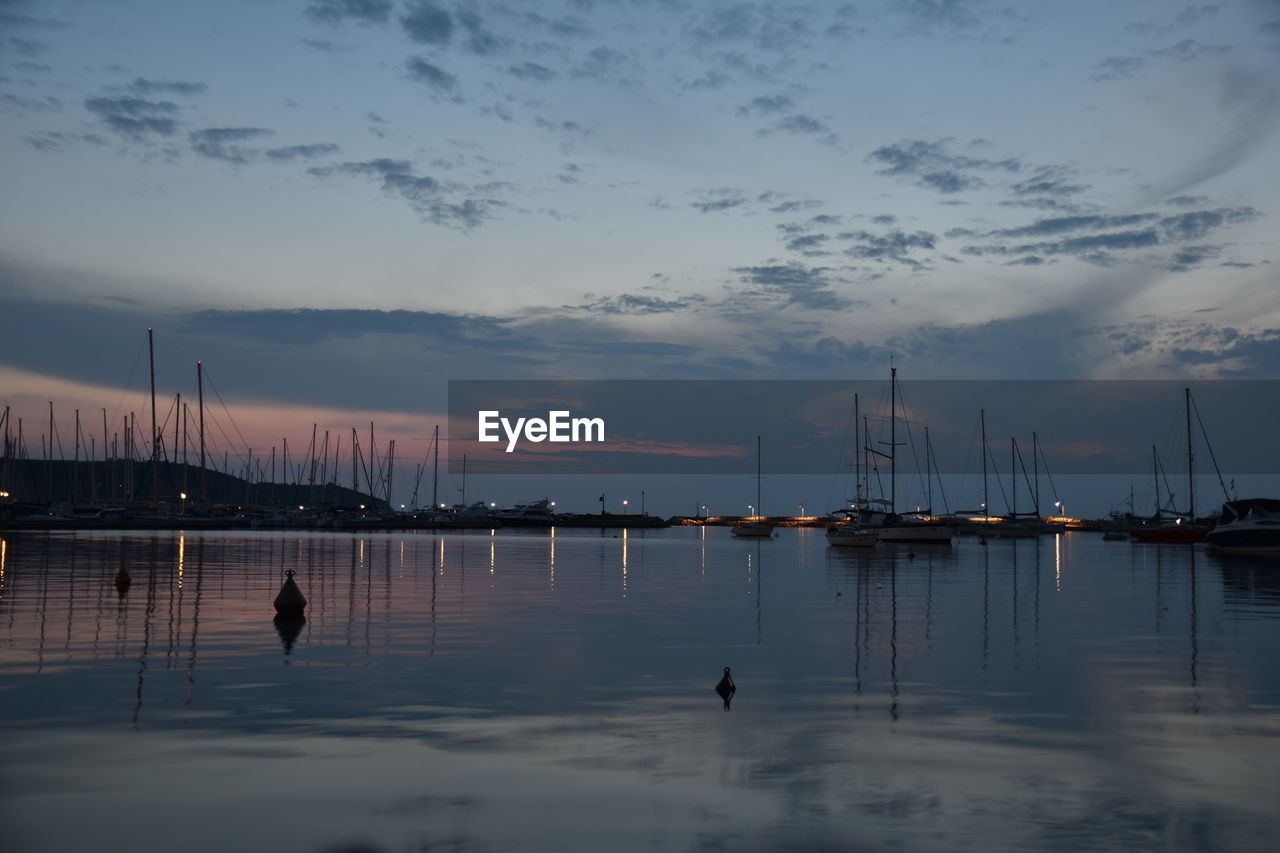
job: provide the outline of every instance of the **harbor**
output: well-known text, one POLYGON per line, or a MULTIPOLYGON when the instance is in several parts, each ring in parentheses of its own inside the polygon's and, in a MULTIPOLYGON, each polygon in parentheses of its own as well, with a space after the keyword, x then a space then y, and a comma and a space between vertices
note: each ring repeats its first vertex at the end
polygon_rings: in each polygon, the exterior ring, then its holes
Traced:
POLYGON ((145 849, 171 825, 194 853, 241 848, 324 851, 343 838, 371 850, 448 846, 463 826, 475 849, 619 849, 686 848, 710 837, 738 847, 764 838, 771 849, 937 849, 932 839, 995 850, 1053 849, 1265 850, 1280 828, 1274 811, 1276 674, 1269 653, 1280 645, 1280 580, 1267 563, 1187 546, 1111 544, 1092 532, 986 542, 964 536, 951 548, 830 549, 817 528, 783 528, 769 541, 738 540, 719 528, 694 526, 649 530, 496 530, 396 532, 0 533, 0 687, 7 698, 0 752, 8 792, 0 810, 8 839, 23 851, 145 849), (305 599, 302 616, 287 620, 272 606, 288 580, 305 599), (732 669, 731 705, 715 690, 726 666, 732 669))

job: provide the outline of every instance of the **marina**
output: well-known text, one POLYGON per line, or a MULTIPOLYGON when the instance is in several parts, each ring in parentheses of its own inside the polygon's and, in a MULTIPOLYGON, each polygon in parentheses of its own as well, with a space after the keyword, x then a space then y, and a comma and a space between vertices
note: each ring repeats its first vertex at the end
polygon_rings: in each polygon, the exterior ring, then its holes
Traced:
POLYGON ((447 849, 682 850, 713 844, 738 849, 1071 849, 1266 850, 1280 829, 1273 806, 1280 766, 1280 681, 1271 662, 1280 642, 1280 577, 1273 562, 1196 547, 1107 542, 1095 531, 1027 539, 959 537, 950 547, 829 548, 821 529, 781 527, 770 541, 734 539, 725 528, 692 526, 653 530, 516 530, 356 534, 335 532, 4 533, 0 539, 0 687, 6 699, 0 753, 7 793, 0 807, 7 837, 25 851, 166 849, 178 833, 192 852, 247 848, 287 851, 447 849), (306 610, 289 620, 272 605, 296 581, 306 610))

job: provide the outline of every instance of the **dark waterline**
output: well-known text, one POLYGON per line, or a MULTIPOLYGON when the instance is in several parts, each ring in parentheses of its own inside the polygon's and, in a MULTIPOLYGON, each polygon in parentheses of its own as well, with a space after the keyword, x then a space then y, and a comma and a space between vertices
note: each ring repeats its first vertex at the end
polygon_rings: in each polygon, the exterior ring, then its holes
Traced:
POLYGON ((475 850, 1266 850, 1280 833, 1280 676, 1280 561, 1232 560, 1193 548, 1112 543, 1083 532, 1033 540, 958 540, 953 548, 830 549, 820 530, 791 529, 770 542, 735 541, 723 529, 386 534, 6 535, 0 542, 0 824, 19 850, 475 850), (305 622, 274 619, 271 603, 290 568, 309 600, 305 622), (713 689, 727 665, 737 685, 729 711, 713 689), (132 581, 117 589, 122 565, 132 581))

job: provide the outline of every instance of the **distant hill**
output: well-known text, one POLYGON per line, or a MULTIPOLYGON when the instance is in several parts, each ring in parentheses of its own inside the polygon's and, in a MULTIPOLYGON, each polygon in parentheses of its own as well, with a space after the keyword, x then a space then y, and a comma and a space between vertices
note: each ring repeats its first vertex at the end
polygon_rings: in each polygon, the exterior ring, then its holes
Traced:
MULTIPOLYGON (((78 507, 122 505, 134 502, 151 503, 156 496, 161 504, 177 507, 185 503, 179 495, 187 493, 185 504, 188 508, 200 504, 201 472, 197 465, 161 462, 156 465, 157 495, 153 497, 152 464, 148 461, 130 463, 123 460, 101 462, 0 459, 0 492, 9 492, 7 502, 27 504, 73 504, 78 507)), ((252 483, 240 477, 209 470, 204 473, 208 505, 231 504, 258 507, 318 506, 388 508, 387 501, 333 483, 317 484, 252 483)))

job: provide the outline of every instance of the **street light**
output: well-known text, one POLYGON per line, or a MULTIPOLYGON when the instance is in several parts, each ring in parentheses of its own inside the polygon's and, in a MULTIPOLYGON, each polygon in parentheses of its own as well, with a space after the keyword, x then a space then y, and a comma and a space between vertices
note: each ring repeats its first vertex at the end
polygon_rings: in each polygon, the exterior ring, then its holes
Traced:
POLYGON ((626 515, 627 513, 627 509, 629 502, 627 499, 623 499, 622 504, 623 504, 624 512, 623 514, 626 515))
POLYGON ((752 505, 748 505, 749 513, 749 517, 754 519, 755 515, 754 510, 754 506, 752 505))

